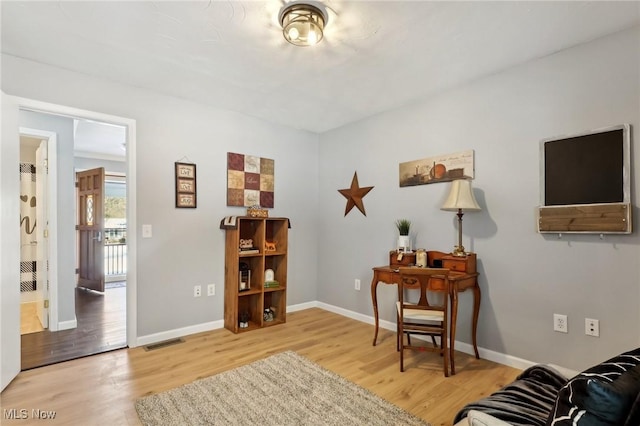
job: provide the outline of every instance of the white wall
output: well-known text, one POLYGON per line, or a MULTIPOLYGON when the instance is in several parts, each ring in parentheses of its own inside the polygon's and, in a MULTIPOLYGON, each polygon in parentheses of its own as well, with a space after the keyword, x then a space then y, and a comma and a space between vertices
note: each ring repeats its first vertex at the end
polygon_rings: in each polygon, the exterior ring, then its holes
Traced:
MULTIPOLYGON (((475 193, 483 212, 464 214, 463 245, 478 254, 482 299, 478 336, 480 347, 536 362, 552 362, 578 370, 624 350, 638 346, 640 333, 640 241, 637 218, 633 235, 600 237, 596 235, 543 235, 535 232, 535 208, 539 203, 539 142, 542 138, 629 122, 635 134, 640 127, 640 34, 636 28, 514 68, 407 107, 379 115, 322 135, 320 146, 320 264, 322 283, 318 288, 318 299, 326 303, 372 315, 369 291, 353 291, 354 277, 369 283, 372 266, 388 264, 388 251, 394 249, 397 232, 393 222, 400 217, 412 220, 418 247, 449 251, 457 241, 455 214, 439 210, 449 184, 438 184, 398 188, 398 163, 470 149, 475 150, 475 193), (354 210, 343 218, 345 200, 336 190, 348 187, 356 169, 361 186, 376 186, 364 199, 367 217, 354 210), (568 314, 569 334, 552 332, 552 313, 568 314), (601 338, 584 336, 584 317, 600 319, 601 338)), ((458 326, 458 340, 470 343, 469 314, 472 294, 462 295, 458 326)), ((395 322, 394 306, 395 287, 379 285, 381 318, 395 322)), ((632 203, 638 205, 640 149, 633 149, 632 203)))
MULTIPOLYGON (((316 300, 318 179, 318 135, 269 124, 259 120, 229 111, 224 111, 24 60, 3 54, 2 88, 9 94, 31 99, 135 119, 137 131, 136 148, 137 195, 136 204, 138 225, 149 224, 153 225, 153 239, 142 239, 138 228, 137 310, 138 314, 137 336, 144 336, 223 319, 224 255, 224 231, 219 229, 220 220, 226 215, 243 215, 246 209, 226 206, 226 152, 235 152, 275 159, 275 208, 270 211, 270 216, 285 216, 291 218, 288 301, 289 305, 316 300), (175 209, 174 204, 174 162, 186 159, 197 164, 198 207, 194 209, 175 209), (217 284, 216 297, 193 298, 193 285, 217 284)), ((73 171, 72 158, 68 170, 73 171)))

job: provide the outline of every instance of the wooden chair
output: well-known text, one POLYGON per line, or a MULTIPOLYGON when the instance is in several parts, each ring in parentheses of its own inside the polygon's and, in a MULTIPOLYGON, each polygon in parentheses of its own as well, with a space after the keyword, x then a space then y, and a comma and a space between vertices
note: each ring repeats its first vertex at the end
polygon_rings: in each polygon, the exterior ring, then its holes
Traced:
POLYGON ((411 349, 438 352, 443 358, 445 378, 449 376, 450 363, 448 345, 449 298, 450 286, 448 275, 450 270, 442 268, 399 267, 400 277, 398 285, 397 320, 397 345, 400 352, 400 371, 404 372, 404 349, 411 349), (411 344, 410 334, 415 334, 432 337, 433 346, 417 345, 411 344), (405 298, 405 293, 407 289, 419 290, 419 302, 410 304, 405 298), (437 304, 430 303, 427 297, 427 292, 437 292, 440 296, 437 304), (436 344, 434 336, 438 336, 440 340, 440 345, 436 344), (403 339, 406 333, 408 342, 403 339))

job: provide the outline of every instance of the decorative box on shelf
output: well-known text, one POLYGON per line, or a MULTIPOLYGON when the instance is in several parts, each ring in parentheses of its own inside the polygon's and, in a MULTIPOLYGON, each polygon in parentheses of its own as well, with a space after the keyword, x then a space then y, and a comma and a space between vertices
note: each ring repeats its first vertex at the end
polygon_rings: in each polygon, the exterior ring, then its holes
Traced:
POLYGON ((393 266, 393 265, 406 266, 415 265, 416 261, 416 252, 407 252, 397 251, 393 250, 395 251, 390 251, 390 260, 389 264, 393 266))
POLYGON ((253 218, 267 218, 268 216, 268 210, 264 209, 259 206, 252 206, 247 208, 247 212, 246 215, 253 218))

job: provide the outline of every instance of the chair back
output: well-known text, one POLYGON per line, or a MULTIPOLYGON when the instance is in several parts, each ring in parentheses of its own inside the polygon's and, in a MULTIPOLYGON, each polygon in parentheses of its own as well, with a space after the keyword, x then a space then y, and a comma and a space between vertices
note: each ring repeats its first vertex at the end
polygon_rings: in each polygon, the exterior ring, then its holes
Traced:
POLYGON ((419 289, 420 293, 419 301, 415 304, 412 304, 408 307, 415 308, 419 308, 423 307, 435 310, 444 310, 446 315, 448 312, 448 302, 450 291, 450 285, 448 277, 449 269, 442 268, 399 267, 400 279, 398 285, 398 299, 401 305, 406 308, 408 304, 405 301, 405 289, 419 289), (434 304, 430 304, 427 293, 432 292, 442 293, 442 303, 434 304))
POLYGON ((443 268, 399 267, 398 297, 397 309, 398 313, 397 322, 397 348, 400 353, 400 372, 404 371, 404 349, 410 349, 427 350, 437 352, 443 357, 443 369, 445 377, 449 375, 449 352, 447 348, 449 312, 449 296, 450 292, 449 269, 443 268), (411 334, 430 336, 434 347, 427 347, 411 343, 411 334), (405 302, 405 291, 408 288, 420 290, 420 299, 417 304, 405 302), (441 303, 433 304, 428 301, 427 292, 436 292, 441 294, 441 303), (435 341, 436 336, 440 338, 440 345, 435 341), (406 334, 407 343, 403 340, 406 334))

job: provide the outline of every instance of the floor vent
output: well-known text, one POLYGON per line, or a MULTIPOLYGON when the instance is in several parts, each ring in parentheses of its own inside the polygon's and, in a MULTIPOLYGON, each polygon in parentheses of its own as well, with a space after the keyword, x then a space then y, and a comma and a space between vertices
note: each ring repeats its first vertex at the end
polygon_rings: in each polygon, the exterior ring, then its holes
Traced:
POLYGON ((143 346, 144 350, 146 351, 150 351, 182 343, 184 343, 184 339, 180 338, 175 338, 177 339, 172 339, 160 342, 153 344, 143 346))

